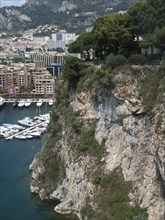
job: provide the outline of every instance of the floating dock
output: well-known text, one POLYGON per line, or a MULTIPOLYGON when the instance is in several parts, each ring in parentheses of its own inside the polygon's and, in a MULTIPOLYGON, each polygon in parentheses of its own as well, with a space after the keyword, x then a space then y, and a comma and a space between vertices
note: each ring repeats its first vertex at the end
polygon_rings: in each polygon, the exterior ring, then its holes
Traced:
POLYGON ((48 113, 43 115, 37 116, 32 119, 28 117, 26 117, 23 119, 18 121, 19 124, 21 124, 22 129, 16 129, 17 125, 19 127, 18 125, 14 124, 4 124, 1 126, 0 127, 0 133, 1 137, 5 138, 6 140, 10 140, 14 138, 24 139, 28 139, 38 137, 40 137, 43 132, 45 131, 50 119, 50 114, 48 113))
POLYGON ((42 122, 40 123, 30 127, 26 128, 25 129, 15 133, 16 134, 13 134, 5 138, 6 140, 10 140, 19 135, 21 135, 26 132, 29 131, 30 131, 39 126, 40 125, 44 124, 44 122, 42 122))

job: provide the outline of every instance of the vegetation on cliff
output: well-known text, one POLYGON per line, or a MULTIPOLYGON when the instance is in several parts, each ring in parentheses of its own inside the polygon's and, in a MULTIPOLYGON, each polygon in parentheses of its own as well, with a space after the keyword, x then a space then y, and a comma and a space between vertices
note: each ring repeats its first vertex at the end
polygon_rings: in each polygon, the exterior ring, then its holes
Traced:
POLYGON ((94 210, 89 204, 87 198, 87 202, 86 205, 82 207, 81 212, 82 220, 88 219, 93 220, 110 220, 108 219, 117 220, 129 220, 138 219, 147 220, 148 215, 147 214, 146 209, 141 209, 138 205, 134 206, 130 206, 129 203, 129 199, 128 195, 131 189, 131 182, 125 182, 123 177, 121 168, 117 168, 110 173, 111 174, 95 173, 93 176, 93 183, 97 185, 96 190, 94 197, 94 201, 97 205, 97 209, 94 210))

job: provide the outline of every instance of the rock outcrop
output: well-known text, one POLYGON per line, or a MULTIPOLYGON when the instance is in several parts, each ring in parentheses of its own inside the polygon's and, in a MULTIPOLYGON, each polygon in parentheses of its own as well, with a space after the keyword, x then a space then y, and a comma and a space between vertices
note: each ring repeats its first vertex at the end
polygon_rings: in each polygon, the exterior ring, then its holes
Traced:
MULTIPOLYGON (((68 105, 73 108, 73 113, 76 113, 86 129, 91 125, 91 121, 96 120, 95 133, 95 138, 99 144, 104 142, 105 146, 105 151, 99 159, 99 163, 102 167, 102 172, 109 173, 118 167, 122 167, 122 173, 125 181, 129 181, 133 183, 132 189, 129 194, 130 202, 131 206, 137 204, 142 208, 147 208, 148 216, 148 220, 163 220, 165 217, 165 132, 165 99, 165 95, 163 93, 163 101, 155 106, 152 111, 146 112, 142 97, 139 88, 139 81, 133 78, 131 71, 129 70, 123 73, 119 71, 114 78, 115 86, 109 95, 101 91, 101 85, 97 92, 98 96, 97 102, 92 101, 91 96, 91 91, 83 88, 81 91, 73 93, 69 96, 68 105)), ((80 134, 72 134, 72 139, 70 142, 71 136, 70 125, 61 108, 59 119, 62 123, 61 127, 62 131, 58 141, 53 143, 54 151, 57 150, 63 162, 64 174, 58 183, 57 187, 48 192, 40 182, 40 177, 44 170, 45 165, 42 159, 35 159, 31 166, 32 174, 31 191, 38 193, 43 199, 43 192, 45 189, 45 198, 58 199, 61 203, 55 207, 55 211, 64 214, 76 214, 81 220, 80 209, 85 205, 87 198, 91 206, 97 207, 93 198, 96 191, 96 186, 91 180, 91 168, 93 172, 98 164, 98 159, 86 153, 78 154, 75 149, 76 143, 73 147, 73 140, 82 140, 77 138, 80 134)), ((52 117, 51 124, 56 123, 52 117)), ((48 147, 43 145, 43 149, 48 147)))

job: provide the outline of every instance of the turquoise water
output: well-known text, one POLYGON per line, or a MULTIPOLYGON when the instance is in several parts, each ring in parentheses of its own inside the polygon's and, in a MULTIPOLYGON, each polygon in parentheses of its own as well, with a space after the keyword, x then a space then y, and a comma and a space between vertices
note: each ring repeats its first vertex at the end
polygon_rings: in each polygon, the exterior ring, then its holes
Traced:
MULTIPOLYGON (((41 139, 23 140, 14 139, 12 140, 6 140, 0 137, 0 219, 3 220, 65 220, 64 216, 59 215, 53 211, 54 205, 51 203, 47 203, 42 201, 36 196, 30 194, 29 185, 30 187, 30 174, 28 169, 31 162, 35 153, 39 151, 41 147, 41 139)), ((0 111, 0 124, 5 123, 17 123, 17 120, 22 119, 26 116, 33 117, 37 115, 40 110, 40 113, 45 113, 45 105, 39 110, 33 102, 33 104, 29 108, 25 108, 21 109, 12 107, 12 104, 6 104, 0 111)), ((50 106, 48 110, 51 110, 50 106)))

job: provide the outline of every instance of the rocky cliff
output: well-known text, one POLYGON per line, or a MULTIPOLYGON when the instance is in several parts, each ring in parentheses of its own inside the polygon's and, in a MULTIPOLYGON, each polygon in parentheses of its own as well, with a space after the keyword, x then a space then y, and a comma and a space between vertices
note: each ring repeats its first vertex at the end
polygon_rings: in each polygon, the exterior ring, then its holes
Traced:
POLYGON ((20 7, 8 7, 0 8, 1 26, 1 31, 19 31, 24 30, 30 28, 35 28, 40 25, 51 24, 59 26, 59 28, 63 29, 67 29, 69 31, 74 31, 81 32, 87 28, 93 26, 95 21, 97 17, 106 13, 113 13, 122 10, 126 10, 132 3, 137 0, 97 0, 89 1, 85 0, 81 1, 75 0, 70 0, 66 1, 60 0, 27 0, 25 4, 20 7))
POLYGON ((118 220, 131 219, 138 219, 161 220, 165 219, 165 103, 165 70, 158 67, 142 67, 136 66, 119 68, 114 70, 104 70, 98 67, 88 67, 74 85, 73 81, 62 79, 56 85, 57 102, 53 109, 49 126, 43 142, 42 150, 35 158, 30 167, 32 171, 31 192, 39 194, 41 199, 51 199, 60 201, 58 205, 55 207, 55 211, 63 214, 71 214, 76 216, 80 219, 114 219, 118 220))

